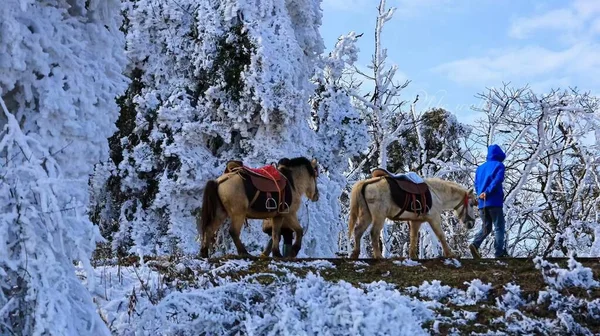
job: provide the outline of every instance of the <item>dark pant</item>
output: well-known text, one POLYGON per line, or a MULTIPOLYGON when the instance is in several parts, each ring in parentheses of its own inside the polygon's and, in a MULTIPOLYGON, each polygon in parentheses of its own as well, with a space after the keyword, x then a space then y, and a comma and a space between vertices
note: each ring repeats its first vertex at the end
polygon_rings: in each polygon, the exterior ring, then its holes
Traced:
MULTIPOLYGON (((293 242, 293 237, 294 231, 290 229, 286 228, 281 228, 280 231, 281 236, 283 236, 284 245, 291 245, 293 242)), ((270 229, 268 229, 263 232, 267 234, 267 235, 271 235, 272 234, 272 230, 270 229)))
POLYGON ((497 258, 506 255, 505 242, 505 221, 502 207, 487 207, 485 208, 479 209, 480 216, 482 220, 482 228, 476 235, 473 242, 474 246, 479 249, 484 240, 491 232, 493 226, 495 240, 494 244, 495 250, 495 257, 497 258))
MULTIPOLYGON (((291 246, 293 242, 293 237, 294 231, 290 229, 285 228, 281 228, 280 233, 283 238, 284 243, 283 248, 283 257, 287 257, 292 255, 292 248, 291 246)), ((264 255, 269 255, 271 252, 273 241, 271 237, 270 237, 265 248, 263 252, 264 255)), ((272 232, 272 229, 268 229, 263 232, 271 236, 272 232)))

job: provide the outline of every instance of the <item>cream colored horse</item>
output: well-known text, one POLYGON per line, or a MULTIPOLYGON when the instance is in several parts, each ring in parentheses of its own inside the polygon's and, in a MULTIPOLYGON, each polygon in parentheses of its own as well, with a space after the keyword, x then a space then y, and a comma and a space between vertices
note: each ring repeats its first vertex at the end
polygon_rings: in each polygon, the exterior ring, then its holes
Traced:
POLYGON ((419 215, 408 211, 403 212, 399 218, 394 218, 401 210, 392 199, 388 183, 384 177, 375 177, 359 181, 353 186, 350 202, 349 231, 349 238, 354 234, 355 245, 350 257, 354 259, 358 258, 360 251, 360 242, 363 234, 372 222, 371 235, 374 258, 382 258, 381 249, 379 242, 381 229, 382 229, 386 218, 391 220, 400 221, 405 220, 409 222, 410 230, 410 245, 409 254, 411 259, 417 259, 417 242, 419 229, 423 222, 428 222, 442 245, 444 257, 455 257, 454 252, 450 249, 441 226, 441 213, 446 210, 454 210, 460 222, 466 225, 469 230, 473 228, 475 220, 473 207, 477 205, 477 199, 472 189, 468 190, 456 183, 438 178, 428 178, 424 179, 431 191, 432 201, 431 207, 428 213, 419 215))
POLYGON ((302 157, 280 160, 278 168, 282 174, 286 176, 291 184, 292 202, 289 206, 289 212, 281 213, 276 211, 266 212, 256 212, 250 208, 250 201, 246 195, 243 178, 238 172, 227 173, 220 176, 215 180, 208 181, 205 186, 201 214, 200 218, 197 218, 197 229, 202 238, 201 257, 208 257, 210 247, 214 244, 215 233, 227 217, 231 218, 230 234, 235 244, 239 255, 249 255, 240 238, 241 229, 246 218, 257 219, 273 218, 272 237, 273 241, 272 252, 274 257, 282 257, 279 249, 280 229, 284 220, 296 235, 293 247, 294 258, 301 248, 303 229, 298 221, 297 212, 301 204, 301 197, 305 195, 314 202, 318 201, 319 195, 317 184, 318 169, 316 160, 312 160, 302 157))

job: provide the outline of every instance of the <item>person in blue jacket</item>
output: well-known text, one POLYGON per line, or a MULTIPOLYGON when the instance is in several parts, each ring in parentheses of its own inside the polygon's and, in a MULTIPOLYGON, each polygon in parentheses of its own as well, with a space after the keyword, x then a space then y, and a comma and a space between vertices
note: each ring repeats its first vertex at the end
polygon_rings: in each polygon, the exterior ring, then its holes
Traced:
POLYGON ((488 152, 486 162, 477 168, 475 176, 475 191, 479 198, 479 211, 482 222, 482 228, 476 235, 472 243, 469 247, 474 258, 480 258, 479 249, 484 240, 491 232, 493 226, 495 241, 495 258, 508 257, 505 247, 505 221, 503 211, 503 204, 504 194, 502 184, 504 180, 505 168, 503 162, 506 156, 502 149, 498 145, 494 144, 488 147, 488 152))

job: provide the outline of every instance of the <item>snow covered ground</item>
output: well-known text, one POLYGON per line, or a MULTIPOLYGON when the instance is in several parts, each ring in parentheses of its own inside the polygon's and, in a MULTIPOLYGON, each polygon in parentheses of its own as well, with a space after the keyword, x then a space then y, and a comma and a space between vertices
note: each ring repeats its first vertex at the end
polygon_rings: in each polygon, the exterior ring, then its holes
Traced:
POLYGON ((592 264, 593 270, 571 259, 565 268, 541 259, 504 261, 486 260, 480 262, 469 260, 384 261, 377 263, 360 261, 334 260, 291 261, 230 259, 204 260, 182 258, 176 261, 150 260, 139 266, 117 266, 108 262, 101 266, 96 266, 93 281, 80 274, 84 282, 89 285, 102 317, 115 335, 387 335, 468 334, 472 333, 492 335, 509 334, 551 333, 591 335, 600 331, 600 285, 597 279, 600 269, 592 264))

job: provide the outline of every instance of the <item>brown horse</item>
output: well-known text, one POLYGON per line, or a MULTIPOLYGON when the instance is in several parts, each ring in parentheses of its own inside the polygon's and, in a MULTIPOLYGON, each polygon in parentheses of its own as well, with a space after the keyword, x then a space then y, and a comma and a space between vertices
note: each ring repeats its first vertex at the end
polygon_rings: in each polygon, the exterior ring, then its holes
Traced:
POLYGON ((381 230, 386 218, 391 220, 400 221, 405 220, 409 222, 410 230, 410 244, 409 255, 411 259, 417 259, 417 241, 420 225, 424 222, 428 222, 442 245, 444 257, 455 257, 448 244, 441 226, 441 213, 445 210, 454 210, 460 222, 466 225, 468 229, 472 229, 475 221, 473 207, 477 205, 477 199, 472 189, 468 190, 456 183, 438 178, 428 178, 424 179, 431 193, 431 204, 428 212, 418 213, 403 210, 393 201, 389 185, 385 176, 381 176, 359 181, 353 187, 351 194, 348 237, 354 235, 355 245, 350 257, 354 259, 358 258, 360 251, 360 242, 363 234, 372 222, 371 235, 374 258, 381 258, 381 247, 379 243, 381 230), (354 226, 358 220, 358 226, 354 226))
MULTIPOLYGON (((293 230, 289 226, 288 222, 282 221, 280 240, 282 236, 285 240, 284 245, 283 256, 286 257, 290 256, 292 252, 291 248, 293 239, 293 230)), ((272 248, 272 243, 273 243, 271 238, 272 234, 273 220, 272 218, 268 218, 263 220, 262 227, 263 232, 269 236, 269 240, 263 251, 260 255, 261 259, 270 256, 272 248)), ((243 161, 239 160, 231 160, 226 163, 226 167, 223 174, 227 174, 244 167, 243 161)), ((281 164, 276 167, 281 168, 281 164)))
POLYGON ((301 248, 303 230, 297 219, 297 212, 301 203, 301 196, 306 195, 311 201, 316 202, 319 196, 317 185, 318 169, 316 159, 311 161, 303 156, 297 158, 280 160, 277 169, 284 175, 291 187, 291 196, 292 200, 285 212, 275 211, 266 211, 260 212, 253 210, 250 206, 252 201, 245 191, 244 177, 239 170, 222 175, 215 180, 208 181, 205 186, 203 200, 201 218, 198 222, 198 231, 202 238, 201 257, 208 257, 208 252, 215 239, 215 234, 220 226, 227 218, 231 218, 230 234, 235 244, 239 255, 249 255, 240 238, 241 229, 246 218, 255 219, 273 218, 272 238, 273 242, 272 251, 274 257, 281 257, 279 246, 280 230, 284 220, 296 234, 293 249, 293 256, 295 256, 301 248))

